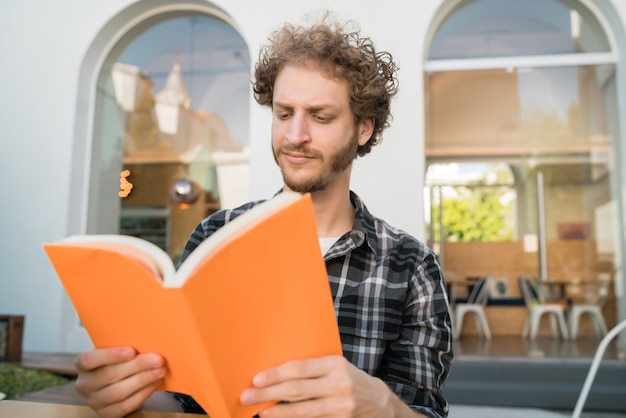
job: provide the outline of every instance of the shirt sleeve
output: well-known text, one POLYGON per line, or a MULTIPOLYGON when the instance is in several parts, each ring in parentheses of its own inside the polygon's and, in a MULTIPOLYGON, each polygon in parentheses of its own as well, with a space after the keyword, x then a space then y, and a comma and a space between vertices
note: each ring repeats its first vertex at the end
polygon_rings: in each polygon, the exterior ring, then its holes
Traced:
POLYGON ((448 405, 442 393, 452 363, 452 343, 451 320, 442 274, 435 256, 431 253, 425 257, 424 261, 417 267, 409 288, 400 335, 398 339, 389 343, 380 370, 380 377, 411 408, 425 415, 435 418, 445 418, 448 414, 448 405))

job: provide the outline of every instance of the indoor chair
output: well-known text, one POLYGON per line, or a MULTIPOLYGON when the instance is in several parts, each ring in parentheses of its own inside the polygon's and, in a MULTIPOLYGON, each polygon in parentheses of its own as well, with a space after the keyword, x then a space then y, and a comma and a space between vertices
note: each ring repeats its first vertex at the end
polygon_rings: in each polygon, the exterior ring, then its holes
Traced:
POLYGON ((475 321, 477 330, 479 335, 483 335, 487 340, 491 339, 490 329, 485 312, 485 308, 488 298, 488 282, 489 278, 483 277, 477 279, 470 293, 466 302, 454 304, 454 321, 453 325, 454 331, 453 335, 455 339, 460 337, 465 314, 473 314, 475 321))
POLYGON ((557 337, 557 327, 564 340, 569 338, 566 322, 564 305, 560 303, 547 303, 542 295, 539 283, 534 279, 519 276, 518 281, 522 295, 526 305, 528 314, 525 323, 522 335, 524 338, 529 337, 532 341, 536 338, 540 323, 541 318, 545 315, 549 315, 553 335, 557 337))
POLYGON ((588 300, 583 303, 573 303, 569 310, 568 319, 570 327, 570 339, 576 339, 579 326, 580 317, 584 314, 588 314, 592 320, 597 336, 601 338, 607 334, 607 327, 603 313, 602 308, 607 298, 612 277, 609 273, 599 275, 597 289, 590 295, 585 295, 588 300))

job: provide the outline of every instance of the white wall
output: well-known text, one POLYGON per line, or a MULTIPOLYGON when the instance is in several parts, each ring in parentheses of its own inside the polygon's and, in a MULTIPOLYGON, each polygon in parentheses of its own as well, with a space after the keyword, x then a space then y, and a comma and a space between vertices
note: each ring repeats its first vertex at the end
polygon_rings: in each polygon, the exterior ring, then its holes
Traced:
POLYGON ((39 0, 30 2, 11 2, 3 5, 0 15, 0 53, 3 57, 0 72, 0 185, 2 192, 0 204, 0 313, 26 314, 24 349, 29 350, 61 350, 61 339, 63 292, 42 248, 42 243, 60 238, 66 234, 69 195, 76 192, 69 189, 69 183, 78 72, 83 55, 102 22, 117 12, 125 2, 113 0, 107 2, 83 1, 66 1, 61 8, 54 2, 39 0))

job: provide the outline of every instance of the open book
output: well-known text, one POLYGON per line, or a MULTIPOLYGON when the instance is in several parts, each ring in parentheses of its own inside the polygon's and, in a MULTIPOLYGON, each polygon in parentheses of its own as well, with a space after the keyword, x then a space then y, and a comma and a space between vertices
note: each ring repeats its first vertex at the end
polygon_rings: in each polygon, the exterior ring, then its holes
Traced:
POLYGON ((249 386, 255 373, 290 360, 342 353, 341 344, 325 266, 319 245, 310 195, 284 192, 250 210, 227 224, 198 246, 176 271, 168 255, 155 245, 135 237, 116 235, 92 235, 74 236, 43 246, 95 347, 132 346, 138 351, 159 353, 165 357, 169 370, 161 389, 189 394, 214 418, 250 418, 268 405, 244 406, 239 402, 239 395, 249 386))

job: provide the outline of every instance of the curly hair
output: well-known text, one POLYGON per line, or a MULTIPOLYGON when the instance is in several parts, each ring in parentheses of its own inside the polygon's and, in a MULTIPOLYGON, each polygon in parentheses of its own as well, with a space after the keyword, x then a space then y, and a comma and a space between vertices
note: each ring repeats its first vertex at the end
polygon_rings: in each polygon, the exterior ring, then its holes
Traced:
POLYGON ((390 109, 391 100, 398 90, 396 74, 398 67, 389 52, 376 50, 371 39, 360 35, 359 30, 352 30, 335 22, 328 22, 328 14, 321 21, 308 27, 286 24, 279 30, 272 33, 268 39, 269 43, 261 48, 254 73, 253 88, 256 101, 263 106, 272 107, 274 84, 279 73, 288 64, 303 64, 309 62, 317 63, 327 76, 347 82, 350 93, 350 105, 357 124, 361 121, 370 118, 374 121, 373 133, 368 141, 357 149, 357 156, 363 156, 369 153, 372 147, 382 141, 382 132, 388 126, 392 117, 390 109))

